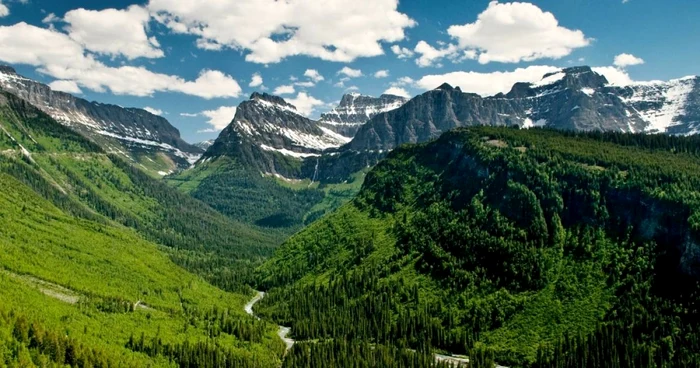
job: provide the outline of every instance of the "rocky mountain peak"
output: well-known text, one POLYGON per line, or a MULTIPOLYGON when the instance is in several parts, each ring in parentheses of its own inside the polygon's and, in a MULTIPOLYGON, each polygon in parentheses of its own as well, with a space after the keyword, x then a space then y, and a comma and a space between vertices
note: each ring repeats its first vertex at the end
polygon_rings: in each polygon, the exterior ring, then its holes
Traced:
POLYGON ((5 74, 10 74, 15 75, 17 74, 15 69, 9 66, 5 65, 0 65, 0 73, 5 74))
POLYGON ((284 107, 290 108, 296 110, 295 106, 285 101, 282 97, 265 93, 253 92, 250 97, 250 100, 257 101, 263 101, 267 102, 284 107))
POLYGON ((395 109, 403 105, 408 99, 396 95, 383 94, 379 97, 368 96, 357 93, 350 93, 344 95, 338 105, 327 113, 321 115, 319 122, 320 126, 324 127, 347 138, 352 138, 360 127, 377 114, 395 109))

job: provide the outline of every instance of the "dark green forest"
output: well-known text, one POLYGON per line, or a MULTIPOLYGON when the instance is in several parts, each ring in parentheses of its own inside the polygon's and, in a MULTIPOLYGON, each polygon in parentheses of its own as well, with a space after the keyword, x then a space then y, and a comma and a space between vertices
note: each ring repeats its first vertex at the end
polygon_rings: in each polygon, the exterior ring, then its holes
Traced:
POLYGON ((338 340, 464 354, 482 351, 505 366, 560 367, 674 367, 700 365, 698 330, 700 211, 700 162, 697 139, 610 133, 578 133, 479 127, 448 132, 435 142, 398 148, 368 174, 357 199, 288 240, 260 270, 261 286, 270 291, 258 308, 259 314, 292 327, 294 337, 300 340, 338 340))

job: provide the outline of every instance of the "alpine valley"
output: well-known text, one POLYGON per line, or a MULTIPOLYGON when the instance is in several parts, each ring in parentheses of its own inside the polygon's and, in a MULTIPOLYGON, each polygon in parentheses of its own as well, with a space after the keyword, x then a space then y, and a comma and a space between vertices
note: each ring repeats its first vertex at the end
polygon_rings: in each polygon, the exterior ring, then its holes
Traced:
POLYGON ((700 77, 616 86, 585 65, 545 74, 537 83, 516 83, 509 92, 484 97, 445 83, 410 99, 387 94, 375 97, 349 93, 315 121, 283 97, 258 91, 240 104, 216 139, 189 145, 165 118, 140 109, 90 102, 17 74, 11 67, 0 67, 0 365, 11 367, 467 367, 603 368, 700 367, 700 77))

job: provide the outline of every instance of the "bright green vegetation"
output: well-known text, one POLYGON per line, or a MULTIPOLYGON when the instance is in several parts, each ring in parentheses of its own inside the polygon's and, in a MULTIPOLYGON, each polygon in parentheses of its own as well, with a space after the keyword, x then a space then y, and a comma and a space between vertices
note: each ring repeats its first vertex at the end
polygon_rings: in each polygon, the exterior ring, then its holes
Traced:
POLYGON ((174 260, 188 269, 203 276, 209 281, 227 290, 250 293, 250 288, 243 285, 249 283, 252 269, 271 253, 281 240, 279 235, 231 220, 204 204, 152 178, 120 157, 105 153, 95 145, 55 122, 29 105, 8 95, 6 104, 2 109, 2 125, 7 133, 0 136, 0 147, 5 153, 0 159, 0 170, 14 176, 66 211, 80 217, 103 222, 111 221, 135 229, 149 240, 167 246, 174 260), (28 153, 23 155, 19 145, 28 153))
POLYGON ((260 270, 261 286, 269 292, 256 309, 257 313, 291 327, 297 340, 346 341, 350 345, 295 352, 308 364, 321 356, 352 357, 368 342, 401 349, 436 350, 479 357, 477 366, 491 366, 490 359, 507 366, 560 367, 661 367, 700 366, 700 336, 697 332, 700 294, 700 143, 698 139, 618 134, 578 134, 550 131, 479 127, 449 132, 433 143, 398 148, 368 174, 357 199, 290 238, 260 270))
POLYGON ((209 207, 153 179, 116 156, 106 154, 98 147, 31 106, 9 94, 0 94, 0 291, 0 365, 19 366, 146 366, 191 366, 267 367, 278 365, 285 347, 276 335, 277 327, 244 314, 243 306, 250 296, 252 269, 271 253, 278 240, 276 236, 230 220, 209 207))
POLYGON ((234 157, 222 156, 198 164, 193 168, 171 176, 166 177, 166 181, 172 186, 207 204, 234 220, 266 228, 282 237, 287 236, 301 229, 304 224, 308 224, 350 200, 359 190, 364 177, 364 172, 357 172, 348 183, 334 184, 320 184, 307 181, 289 181, 279 178, 264 176, 253 169, 240 165, 234 157))

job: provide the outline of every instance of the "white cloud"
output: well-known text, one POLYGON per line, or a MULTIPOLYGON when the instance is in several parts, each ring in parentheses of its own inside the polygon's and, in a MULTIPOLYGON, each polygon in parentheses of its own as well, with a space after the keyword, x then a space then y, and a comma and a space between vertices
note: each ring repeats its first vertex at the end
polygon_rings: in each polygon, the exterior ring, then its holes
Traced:
POLYGON ((75 81, 65 80, 59 80, 49 83, 49 86, 52 90, 75 94, 82 94, 82 91, 78 85, 75 81))
POLYGON ((159 109, 154 108, 147 106, 142 109, 154 115, 161 116, 163 113, 163 111, 159 109))
POLYGON ((628 74, 622 69, 610 66, 605 67, 592 67, 593 71, 606 77, 606 78, 611 85, 618 86, 625 86, 633 84, 634 82, 628 74))
POLYGON ((308 77, 309 79, 315 83, 317 83, 324 80, 324 78, 317 70, 313 69, 307 69, 304 74, 304 76, 308 77))
POLYGON ((178 92, 207 99, 229 97, 238 97, 242 91, 237 82, 228 75, 216 70, 203 70, 195 81, 188 81, 176 76, 152 72, 144 67, 125 66, 113 67, 104 64, 85 52, 82 46, 67 35, 54 30, 36 27, 23 22, 10 26, 0 26, 0 60, 7 63, 31 65, 37 67, 39 72, 61 80, 72 81, 82 87, 98 92, 110 91, 114 94, 140 96, 149 96, 156 92, 178 92))
POLYGON ((522 2, 501 3, 492 0, 487 8, 480 14, 475 22, 462 25, 454 25, 448 28, 447 32, 456 42, 440 49, 419 42, 415 51, 422 54, 417 65, 424 66, 431 65, 444 57, 449 57, 454 61, 476 58, 483 65, 491 62, 514 63, 547 58, 558 59, 568 55, 575 49, 588 46, 592 40, 586 37, 582 31, 569 29, 561 26, 553 14, 542 10, 534 4, 522 2))
POLYGON ((183 117, 189 117, 189 118, 201 116, 200 115, 199 113, 180 113, 179 115, 183 117))
POLYGON ((325 104, 323 102, 311 96, 304 92, 299 92, 296 98, 292 99, 286 99, 287 102, 295 106, 298 112, 302 115, 307 116, 311 115, 314 111, 316 106, 321 106, 325 104))
POLYGON ((347 86, 346 91, 350 92, 353 91, 359 91, 359 87, 354 85, 352 86, 348 87, 347 86))
POLYGON ((545 74, 560 70, 560 68, 549 66, 530 66, 526 68, 519 68, 509 72, 493 72, 489 73, 469 72, 454 72, 438 75, 427 75, 415 82, 416 86, 425 90, 430 90, 436 88, 444 83, 448 83, 455 87, 459 87, 465 92, 475 93, 484 96, 490 96, 501 92, 507 93, 516 82, 535 82, 541 80, 545 74))
POLYGON ((108 9, 98 11, 82 9, 70 10, 64 17, 64 21, 68 23, 66 30, 71 38, 89 50, 97 53, 112 56, 122 55, 130 60, 141 57, 152 58, 164 57, 163 51, 159 49, 159 44, 155 38, 149 38, 146 33, 146 28, 150 19, 149 11, 142 7, 134 5, 124 10, 108 9))
POLYGON ((391 51, 400 59, 405 59, 413 57, 414 55, 413 51, 409 49, 404 47, 400 47, 399 45, 395 45, 391 46, 391 51))
POLYGON ((281 85, 276 88, 273 92, 274 95, 278 95, 291 94, 295 93, 295 89, 293 85, 281 85))
POLYGON ((633 55, 626 53, 617 55, 614 59, 614 65, 621 68, 626 68, 624 67, 644 64, 644 60, 633 55))
POLYGON ((385 94, 399 96, 410 98, 411 96, 407 90, 403 88, 397 87, 391 87, 386 90, 382 93, 385 94))
POLYGON ((380 70, 376 72, 375 71, 374 76, 376 78, 385 78, 389 76, 389 71, 387 70, 380 70))
POLYGON ((2 5, 2 0, 0 0, 0 17, 2 17, 6 16, 10 14, 9 9, 8 7, 3 4, 2 5))
POLYGON ((199 114, 208 118, 207 122, 211 127, 198 132, 218 132, 222 130, 229 125, 235 116, 236 111, 238 107, 232 106, 222 106, 215 110, 209 110, 203 111, 199 114))
POLYGON ((263 80, 262 76, 258 73, 254 73, 251 78, 251 82, 249 83, 249 87, 253 87, 254 88, 263 85, 263 80))
POLYGON ((340 75, 344 75, 348 77, 349 78, 354 78, 359 77, 363 75, 361 70, 357 69, 353 69, 346 66, 339 70, 337 74, 340 75))
POLYGON ((43 18, 42 23, 49 24, 51 24, 61 20, 59 17, 57 17, 54 13, 50 13, 45 17, 43 18))
POLYGON ((406 76, 400 78, 394 82, 391 83, 392 86, 408 86, 413 85, 415 81, 411 78, 406 76))
POLYGON ((449 45, 441 49, 437 49, 431 46, 427 42, 420 40, 413 51, 421 55, 416 60, 416 64, 420 67, 437 66, 441 66, 439 63, 433 64, 446 57, 451 57, 456 54, 458 50, 456 45, 449 45))
POLYGON ((247 51, 246 61, 260 63, 276 63, 289 56, 305 55, 331 61, 350 62, 359 57, 371 57, 383 54, 381 42, 396 42, 405 39, 404 30, 417 24, 411 18, 397 11, 398 0, 325 0, 322 5, 313 0, 286 1, 268 0, 221 0, 204 2, 200 0, 149 0, 148 8, 154 13, 156 19, 176 33, 193 34, 207 44, 213 44, 233 49, 247 51))
POLYGON ((310 88, 315 86, 315 82, 311 81, 306 81, 304 82, 295 82, 294 85, 297 86, 301 87, 310 88))

